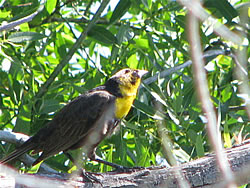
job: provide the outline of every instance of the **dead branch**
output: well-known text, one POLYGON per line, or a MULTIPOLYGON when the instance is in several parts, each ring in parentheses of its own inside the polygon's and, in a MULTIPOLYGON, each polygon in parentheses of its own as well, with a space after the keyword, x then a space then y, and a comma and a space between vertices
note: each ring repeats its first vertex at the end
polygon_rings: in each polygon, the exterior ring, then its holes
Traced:
MULTIPOLYGON (((185 178, 191 187, 223 187, 224 183, 225 183, 215 161, 215 154, 210 154, 202 158, 177 166, 169 168, 165 167, 149 167, 141 169, 129 169, 132 171, 125 173, 110 172, 104 173, 93 173, 92 176, 99 180, 99 183, 95 182, 85 182, 80 176, 69 174, 54 173, 46 174, 19 174, 15 171, 5 166, 0 166, 0 187, 13 187, 14 183, 24 185, 27 187, 42 187, 50 185, 50 186, 75 187, 75 186, 80 187, 165 187, 174 188, 179 187, 177 179, 180 178, 185 178), (178 177, 177 170, 181 170, 184 177, 178 177)), ((230 164, 230 167, 234 173, 235 180, 238 185, 242 185, 250 182, 250 140, 244 141, 244 143, 225 150, 225 154, 230 164)))

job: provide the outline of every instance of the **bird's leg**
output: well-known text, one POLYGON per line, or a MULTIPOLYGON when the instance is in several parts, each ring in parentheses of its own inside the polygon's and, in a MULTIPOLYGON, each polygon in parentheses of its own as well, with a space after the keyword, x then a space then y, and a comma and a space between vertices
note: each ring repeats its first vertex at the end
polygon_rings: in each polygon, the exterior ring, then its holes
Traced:
POLYGON ((97 162, 102 163, 106 165, 110 166, 116 169, 116 171, 121 172, 122 172, 126 171, 130 168, 123 166, 113 163, 106 161, 97 156, 96 155, 94 159, 90 159, 97 162))
MULTIPOLYGON (((84 168, 80 168, 81 170, 80 169, 80 174, 84 180, 88 182, 92 182, 93 184, 93 182, 100 183, 100 182, 97 178, 93 176, 91 172, 84 171, 86 170, 84 168)), ((71 154, 67 152, 63 152, 68 159, 76 166, 78 167, 79 166, 76 161, 72 156, 71 154)))
POLYGON ((115 171, 120 172, 130 172, 134 170, 135 169, 143 169, 143 167, 133 167, 131 168, 120 165, 106 161, 102 159, 96 155, 95 156, 94 158, 91 158, 91 160, 101 163, 103 163, 104 164, 112 167, 115 168, 115 171))

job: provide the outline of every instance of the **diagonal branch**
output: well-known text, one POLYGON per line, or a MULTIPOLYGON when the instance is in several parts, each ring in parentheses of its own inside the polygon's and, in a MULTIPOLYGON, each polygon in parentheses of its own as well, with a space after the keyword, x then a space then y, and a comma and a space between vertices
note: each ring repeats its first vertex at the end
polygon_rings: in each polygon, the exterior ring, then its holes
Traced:
POLYGON ((42 11, 44 6, 40 6, 38 9, 38 10, 31 14, 27 16, 12 22, 5 24, 1 26, 0 27, 0 32, 5 31, 6 31, 10 30, 19 25, 30 21, 40 12, 42 11))
POLYGON ((95 24, 99 19, 106 6, 108 5, 109 1, 110 0, 103 0, 103 1, 100 6, 96 13, 88 25, 85 29, 81 34, 80 36, 76 41, 76 42, 69 51, 65 58, 61 60, 61 61, 47 80, 42 86, 39 90, 37 94, 36 93, 36 98, 39 98, 43 96, 46 92, 57 76, 68 63, 74 54, 80 46, 85 38, 86 38, 88 32, 95 24))
MULTIPOLYGON (((151 77, 144 80, 143 83, 148 84, 152 83, 156 81, 157 81, 158 77, 163 78, 167 76, 172 74, 173 73, 177 72, 182 69, 191 65, 192 63, 192 61, 190 59, 182 64, 176 66, 172 68, 167 69, 151 77)), ((209 50, 207 51, 203 54, 202 58, 206 59, 213 59, 217 57, 219 55, 227 55, 227 53, 226 51, 221 49, 216 49, 218 50, 209 50)))

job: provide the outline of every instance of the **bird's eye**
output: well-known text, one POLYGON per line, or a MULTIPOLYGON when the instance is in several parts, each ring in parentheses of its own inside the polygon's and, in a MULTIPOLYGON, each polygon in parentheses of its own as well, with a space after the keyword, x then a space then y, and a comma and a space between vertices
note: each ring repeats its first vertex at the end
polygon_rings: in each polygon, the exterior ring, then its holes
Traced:
POLYGON ((127 69, 125 70, 125 74, 129 73, 130 71, 131 70, 127 69))

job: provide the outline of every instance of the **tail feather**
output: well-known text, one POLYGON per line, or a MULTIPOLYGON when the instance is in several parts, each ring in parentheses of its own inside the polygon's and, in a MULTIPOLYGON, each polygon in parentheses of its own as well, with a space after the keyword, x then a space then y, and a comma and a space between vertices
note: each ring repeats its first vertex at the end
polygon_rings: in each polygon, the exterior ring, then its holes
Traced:
POLYGON ((34 149, 34 145, 30 144, 26 145, 23 145, 21 146, 17 149, 4 158, 0 160, 0 164, 5 164, 21 156, 27 152, 33 149, 34 149))

